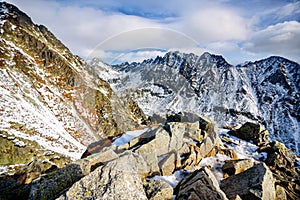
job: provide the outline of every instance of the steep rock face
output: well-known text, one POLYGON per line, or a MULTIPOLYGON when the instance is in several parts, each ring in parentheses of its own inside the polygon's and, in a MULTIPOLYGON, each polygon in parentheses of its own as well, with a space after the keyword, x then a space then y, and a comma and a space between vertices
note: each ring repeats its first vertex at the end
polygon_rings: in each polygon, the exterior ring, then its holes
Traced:
POLYGON ((74 158, 78 158, 87 145, 104 137, 114 136, 134 126, 140 119, 143 114, 133 103, 127 103, 117 97, 107 83, 94 74, 83 60, 73 54, 44 26, 34 24, 28 16, 13 5, 1 1, 0 6, 1 23, 0 28, 0 49, 1 53, 0 60, 0 108, 1 122, 0 129, 21 137, 38 141, 44 147, 70 156, 74 158), (22 129, 16 128, 13 124, 23 124, 22 129))
MULTIPOLYGON (((235 66, 230 65, 220 56, 213 55, 206 53, 200 56, 192 54, 185 54, 178 52, 169 52, 163 57, 158 57, 155 59, 146 60, 141 63, 125 63, 114 67, 111 71, 112 78, 107 79, 115 90, 121 95, 125 95, 130 96, 135 99, 148 116, 158 113, 164 114, 170 112, 191 111, 204 114, 210 117, 221 126, 242 124, 248 121, 261 123, 269 130, 271 139, 275 139, 285 143, 290 148, 299 154, 299 147, 300 143, 299 138, 299 111, 300 103, 299 98, 300 68, 299 64, 280 57, 272 57, 252 63, 235 66)), ((95 63, 94 67, 98 67, 95 63)))

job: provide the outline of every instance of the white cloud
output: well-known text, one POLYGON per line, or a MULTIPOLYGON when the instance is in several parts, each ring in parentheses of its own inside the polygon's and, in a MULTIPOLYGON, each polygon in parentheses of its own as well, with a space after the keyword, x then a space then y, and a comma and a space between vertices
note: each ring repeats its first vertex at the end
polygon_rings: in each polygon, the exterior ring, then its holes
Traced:
POLYGON ((262 53, 277 54, 289 56, 299 56, 300 52, 300 23, 295 21, 291 21, 289 22, 279 23, 275 25, 267 27, 267 28, 256 32, 249 40, 244 46, 245 50, 255 53, 262 53))
MULTIPOLYGON (((130 51, 141 48, 178 49, 183 51, 190 50, 198 54, 205 51, 221 54, 228 58, 229 62, 240 62, 264 55, 277 54, 292 57, 299 61, 299 16, 298 18, 300 3, 298 2, 278 7, 278 2, 272 7, 272 2, 268 1, 267 12, 256 13, 257 5, 252 8, 250 3, 242 3, 242 7, 230 0, 207 1, 197 0, 182 1, 178 0, 165 0, 141 1, 129 0, 125 3, 121 1, 108 1, 76 0, 72 1, 44 0, 7 0, 17 6, 31 17, 35 23, 44 24, 74 53, 84 58, 94 55, 98 55, 102 58, 113 58, 123 50, 130 53, 131 60, 135 51, 130 51), (271 26, 269 25, 284 19, 288 21, 271 26), (261 31, 261 27, 267 27, 261 31)), ((136 54, 138 59, 143 56, 136 54)))
POLYGON ((191 34, 191 36, 200 42, 206 42, 204 43, 215 41, 238 40, 242 40, 246 38, 250 31, 248 26, 249 22, 245 19, 244 19, 235 11, 226 7, 215 6, 217 7, 212 7, 201 9, 195 10, 197 11, 192 12, 183 18, 183 20, 179 22, 178 27, 186 31, 191 34))

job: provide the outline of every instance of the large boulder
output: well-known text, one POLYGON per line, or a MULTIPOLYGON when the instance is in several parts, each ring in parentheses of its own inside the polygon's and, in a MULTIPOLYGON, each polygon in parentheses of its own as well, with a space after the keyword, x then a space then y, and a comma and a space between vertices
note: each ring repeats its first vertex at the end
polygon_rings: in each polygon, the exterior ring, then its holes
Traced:
POLYGON ((184 200, 189 199, 197 200, 206 199, 226 200, 227 198, 223 191, 219 188, 219 185, 215 177, 211 171, 208 168, 204 167, 200 169, 195 171, 186 177, 177 185, 176 192, 177 194, 176 199, 180 200, 180 199, 184 200))
MULTIPOLYGON (((285 192, 289 199, 300 199, 300 171, 296 166, 296 158, 297 158, 294 152, 293 152, 280 142, 274 141, 269 144, 268 147, 263 149, 268 153, 268 156, 265 162, 271 170, 276 180, 276 184, 284 188, 285 192)), ((284 191, 280 192, 284 194, 284 191)))
POLYGON ((272 173, 264 163, 260 163, 255 165, 251 168, 243 172, 229 177, 221 181, 221 188, 225 193, 229 199, 235 199, 238 195, 241 199, 250 200, 276 200, 275 183, 272 173))
POLYGON ((242 125, 243 126, 238 129, 229 131, 228 133, 241 139, 248 141, 253 141, 256 145, 260 146, 265 144, 269 142, 268 136, 269 134, 270 133, 266 130, 264 128, 261 124, 258 124, 250 122, 246 122, 246 123, 242 125))
POLYGON ((119 156, 113 151, 114 147, 110 146, 111 147, 106 147, 102 149, 97 153, 91 155, 85 158, 76 161, 70 164, 65 167, 60 169, 44 175, 33 181, 31 186, 29 198, 34 199, 39 199, 43 198, 47 199, 56 195, 60 193, 66 189, 70 187, 76 182, 82 178, 90 173, 98 167, 107 163, 108 162, 118 158, 119 156))
POLYGON ((134 155, 130 154, 125 154, 117 159, 110 162, 105 165, 98 167, 97 169, 74 184, 71 188, 58 198, 59 200, 76 199, 118 199, 122 200, 135 199, 146 200, 148 199, 145 192, 143 187, 142 180, 139 173, 139 167, 136 159, 134 155))

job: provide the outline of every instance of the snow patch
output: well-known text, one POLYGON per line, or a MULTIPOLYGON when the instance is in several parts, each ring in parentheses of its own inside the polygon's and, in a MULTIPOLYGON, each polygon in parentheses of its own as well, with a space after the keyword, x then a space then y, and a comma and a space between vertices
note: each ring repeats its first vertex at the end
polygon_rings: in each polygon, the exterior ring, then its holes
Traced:
POLYGON ((183 170, 179 170, 175 171, 171 176, 155 176, 151 178, 147 179, 150 180, 161 180, 167 183, 173 188, 175 188, 180 181, 190 173, 189 171, 183 170))
POLYGON ((133 139, 139 136, 145 132, 149 130, 148 126, 147 128, 142 129, 140 130, 128 131, 125 133, 120 137, 116 139, 115 140, 113 143, 115 146, 120 146, 127 143, 133 139))
POLYGON ((238 138, 234 136, 228 134, 228 130, 226 129, 219 129, 219 133, 220 137, 225 136, 230 138, 234 143, 228 144, 227 144, 229 148, 234 150, 238 155, 238 158, 241 159, 250 159, 258 161, 262 161, 266 159, 267 157, 267 153, 265 152, 260 152, 262 153, 257 152, 258 148, 256 145, 251 142, 248 142, 244 140, 238 138))

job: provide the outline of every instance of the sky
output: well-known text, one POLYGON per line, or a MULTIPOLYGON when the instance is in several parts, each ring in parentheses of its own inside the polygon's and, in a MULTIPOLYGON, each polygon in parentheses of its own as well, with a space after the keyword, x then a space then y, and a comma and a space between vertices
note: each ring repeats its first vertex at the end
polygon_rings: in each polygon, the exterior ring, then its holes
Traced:
POLYGON ((300 63, 300 0, 183 0, 78 0, 7 0, 29 15, 35 23, 44 25, 74 53, 87 60, 97 56, 109 64, 116 64, 122 62, 142 61, 144 59, 163 55, 168 51, 180 51, 186 53, 194 53, 200 55, 205 52, 221 55, 231 64, 237 64, 249 61, 253 61, 273 55, 281 56, 300 63))

